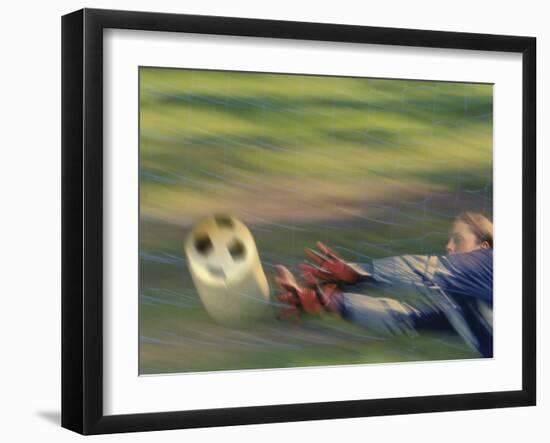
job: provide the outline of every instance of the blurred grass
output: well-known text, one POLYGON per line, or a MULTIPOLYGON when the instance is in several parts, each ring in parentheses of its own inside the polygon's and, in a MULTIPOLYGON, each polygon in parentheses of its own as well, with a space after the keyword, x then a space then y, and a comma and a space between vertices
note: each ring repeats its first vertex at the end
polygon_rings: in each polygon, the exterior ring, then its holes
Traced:
POLYGON ((282 263, 294 270, 303 258, 303 249, 321 240, 337 248, 348 260, 365 261, 370 258, 408 253, 443 252, 448 230, 454 216, 465 209, 492 213, 492 85, 185 70, 140 68, 140 372, 145 373, 174 372, 464 358, 476 356, 455 335, 445 335, 385 340, 368 336, 368 331, 335 319, 307 319, 287 338, 287 325, 278 322, 241 331, 227 329, 213 323, 202 308, 183 259, 182 242, 193 223, 212 212, 228 212, 243 220, 254 234, 264 269, 272 283, 273 265, 282 263), (333 327, 341 331, 335 339, 333 327))

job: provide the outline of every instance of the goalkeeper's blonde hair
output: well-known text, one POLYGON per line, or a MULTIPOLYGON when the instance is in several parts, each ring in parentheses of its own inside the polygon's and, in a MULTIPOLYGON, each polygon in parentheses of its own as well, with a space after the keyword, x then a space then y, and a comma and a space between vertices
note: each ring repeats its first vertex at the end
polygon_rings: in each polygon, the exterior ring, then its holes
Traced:
POLYGON ((467 211, 462 213, 457 216, 457 220, 465 223, 476 237, 479 243, 487 242, 491 249, 493 246, 493 223, 486 217, 482 214, 477 212, 467 211))

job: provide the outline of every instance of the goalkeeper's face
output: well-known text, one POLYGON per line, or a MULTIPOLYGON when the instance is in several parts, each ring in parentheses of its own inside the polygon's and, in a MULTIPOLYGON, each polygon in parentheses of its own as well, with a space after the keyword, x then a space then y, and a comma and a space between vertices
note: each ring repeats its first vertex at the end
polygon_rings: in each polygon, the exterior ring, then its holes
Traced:
POLYGON ((450 237, 446 247, 448 254, 467 253, 476 250, 489 248, 489 245, 486 241, 480 242, 478 238, 469 226, 461 220, 458 220, 454 222, 450 237))

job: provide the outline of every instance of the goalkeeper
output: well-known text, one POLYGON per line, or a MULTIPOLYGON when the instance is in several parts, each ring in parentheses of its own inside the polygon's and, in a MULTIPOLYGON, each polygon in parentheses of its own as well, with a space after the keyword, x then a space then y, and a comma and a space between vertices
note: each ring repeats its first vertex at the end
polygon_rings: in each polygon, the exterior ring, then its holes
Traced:
POLYGON ((447 247, 448 255, 408 255, 376 259, 364 264, 348 263, 338 254, 320 242, 316 243, 320 251, 305 250, 312 262, 301 264, 301 273, 304 283, 300 285, 285 266, 278 266, 278 276, 274 279, 282 290, 277 298, 286 306, 281 313, 282 317, 289 318, 303 313, 318 314, 324 311, 335 313, 350 321, 387 335, 414 334, 424 329, 454 329, 467 343, 484 357, 493 357, 492 313, 493 309, 493 227, 491 222, 480 213, 466 212, 456 217, 447 247), (416 295, 405 302, 392 298, 370 296, 365 293, 371 286, 392 291, 412 292, 416 295))

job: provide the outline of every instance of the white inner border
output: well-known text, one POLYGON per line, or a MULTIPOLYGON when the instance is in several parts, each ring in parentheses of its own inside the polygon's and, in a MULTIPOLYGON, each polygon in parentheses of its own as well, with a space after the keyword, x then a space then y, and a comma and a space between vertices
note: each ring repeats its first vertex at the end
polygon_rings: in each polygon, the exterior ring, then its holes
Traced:
POLYGON ((520 54, 348 44, 121 30, 104 30, 104 358, 104 415, 261 405, 496 391, 521 389, 521 283, 522 145, 522 71, 520 54), (495 328, 495 358, 463 361, 411 363, 183 374, 138 377, 138 69, 140 65, 151 66, 392 78, 483 82, 494 83, 494 213, 496 245, 494 268, 495 309, 497 321, 495 328))

